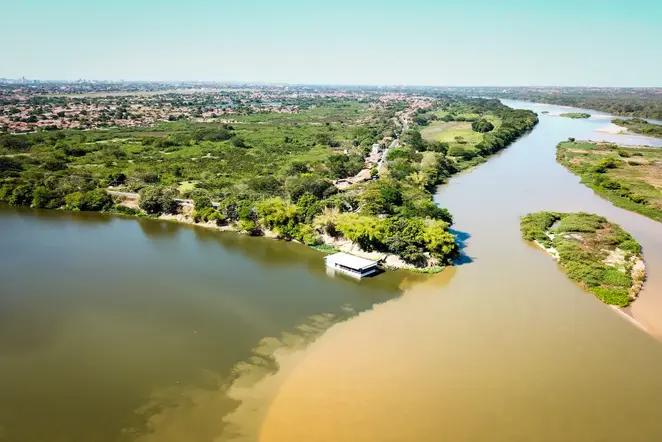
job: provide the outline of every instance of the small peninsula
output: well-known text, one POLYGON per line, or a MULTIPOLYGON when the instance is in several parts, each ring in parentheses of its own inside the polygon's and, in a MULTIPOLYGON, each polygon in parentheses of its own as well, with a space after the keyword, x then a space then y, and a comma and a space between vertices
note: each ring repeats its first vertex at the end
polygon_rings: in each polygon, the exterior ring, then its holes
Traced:
POLYGON ((604 218, 595 214, 579 213, 537 212, 522 217, 520 226, 523 238, 536 243, 556 259, 569 278, 577 282, 606 304, 624 307, 634 300, 641 289, 645 278, 645 267, 641 253, 641 247, 632 236, 617 225, 609 222, 604 218))

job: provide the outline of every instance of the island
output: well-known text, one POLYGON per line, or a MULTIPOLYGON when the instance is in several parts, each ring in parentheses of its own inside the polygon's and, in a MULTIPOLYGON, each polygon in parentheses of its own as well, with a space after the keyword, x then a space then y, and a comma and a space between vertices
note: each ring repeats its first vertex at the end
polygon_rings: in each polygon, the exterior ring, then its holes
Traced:
POLYGON ((560 116, 562 117, 574 119, 585 119, 590 118, 591 115, 587 113, 577 112, 570 112, 566 113, 561 113, 560 116))
POLYGON ((556 259, 567 276, 592 293, 604 303, 620 307, 625 307, 636 298, 643 285, 646 274, 640 246, 632 236, 617 225, 609 222, 604 218, 595 214, 578 213, 538 212, 529 214, 521 218, 521 230, 524 240, 533 241, 556 259))
POLYGON ((662 187, 660 181, 662 174, 662 149, 657 148, 621 146, 612 143, 568 140, 557 145, 557 160, 571 171, 580 177, 583 183, 619 207, 634 211, 657 221, 662 221, 662 187))
POLYGON ((451 263, 458 252, 449 211, 434 204, 431 196, 436 186, 455 173, 487 158, 533 127, 539 121, 532 111, 511 109, 497 100, 465 98, 435 94, 325 89, 318 91, 257 87, 253 90, 225 88, 210 92, 154 90, 149 93, 42 95, 15 102, 16 112, 9 117, 10 127, 27 133, 0 135, 0 200, 12 205, 75 211, 99 211, 172 220, 211 228, 296 241, 326 252, 345 252, 380 262, 385 266, 431 272, 451 263), (452 138, 431 140, 420 132, 435 125, 438 119, 455 125, 452 138))
POLYGON ((651 123, 643 119, 639 118, 634 118, 630 119, 613 119, 612 123, 625 128, 629 131, 639 134, 654 137, 662 138, 662 125, 651 123))

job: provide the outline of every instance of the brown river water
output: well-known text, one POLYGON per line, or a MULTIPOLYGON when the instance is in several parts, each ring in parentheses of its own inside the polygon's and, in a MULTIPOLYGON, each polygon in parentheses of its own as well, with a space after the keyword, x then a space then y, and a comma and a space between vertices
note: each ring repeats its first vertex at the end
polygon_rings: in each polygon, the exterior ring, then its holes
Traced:
POLYGON ((588 120, 571 120, 554 115, 569 108, 507 101, 507 105, 550 111, 533 131, 483 165, 455 177, 439 189, 436 200, 451 211, 465 246, 463 263, 432 277, 392 271, 359 283, 325 274, 320 254, 302 246, 151 221, 0 208, 0 441, 308 441, 662 441, 662 342, 662 271, 662 224, 611 206, 554 161, 555 145, 568 136, 636 143, 660 141, 599 132, 610 120, 598 114, 588 120), (595 211, 622 225, 642 243, 650 275, 644 290, 629 312, 638 326, 580 289, 561 273, 552 258, 520 239, 518 216, 538 209, 595 211))

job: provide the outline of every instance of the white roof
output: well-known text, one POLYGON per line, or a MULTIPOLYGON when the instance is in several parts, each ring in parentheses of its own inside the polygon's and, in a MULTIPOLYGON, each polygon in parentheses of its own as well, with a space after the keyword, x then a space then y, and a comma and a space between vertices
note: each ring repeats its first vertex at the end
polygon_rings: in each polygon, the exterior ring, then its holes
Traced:
POLYGON ((375 261, 363 258, 343 252, 339 252, 325 257, 326 260, 346 266, 355 269, 362 269, 376 265, 378 263, 375 261))

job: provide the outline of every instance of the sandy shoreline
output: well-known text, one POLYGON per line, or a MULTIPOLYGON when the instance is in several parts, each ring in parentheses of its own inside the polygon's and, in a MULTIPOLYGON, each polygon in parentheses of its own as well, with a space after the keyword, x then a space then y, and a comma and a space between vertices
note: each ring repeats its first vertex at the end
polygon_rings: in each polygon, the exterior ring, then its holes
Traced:
POLYGON ((608 125, 602 128, 598 129, 596 129, 596 132, 600 132, 605 133, 616 135, 621 134, 629 134, 630 132, 627 128, 620 126, 617 125, 613 123, 609 123, 608 125))
MULTIPOLYGON (((443 270, 445 266, 437 266, 419 267, 406 263, 397 255, 380 252, 368 252, 364 251, 356 244, 348 240, 340 238, 334 238, 325 234, 320 236, 321 244, 331 247, 335 250, 344 252, 375 261, 381 261, 384 268, 393 270, 396 269, 402 269, 420 273, 437 273, 443 270)), ((191 215, 184 213, 176 214, 164 214, 155 219, 190 225, 197 226, 222 232, 232 232, 250 236, 250 233, 244 231, 236 224, 217 225, 214 221, 200 222, 196 222, 191 215)), ((287 240, 282 238, 275 232, 265 229, 261 229, 261 236, 276 240, 287 240)), ((306 245, 292 238, 290 241, 306 246, 306 245)))
MULTIPOLYGON (((650 335, 653 335, 642 322, 638 321, 633 315, 630 310, 631 304, 625 307, 619 307, 615 305, 605 304, 620 316, 646 333, 650 335)), ((639 284, 635 278, 633 278, 633 285, 632 289, 634 298, 631 302, 635 302, 639 293, 643 288, 646 278, 646 269, 644 259, 639 259, 633 267, 633 273, 637 270, 644 272, 644 279, 639 284)), ((548 248, 538 241, 534 239, 533 243, 556 261, 559 262, 560 258, 556 249, 552 248, 548 248)), ((585 290, 583 286, 581 290, 585 290)))

